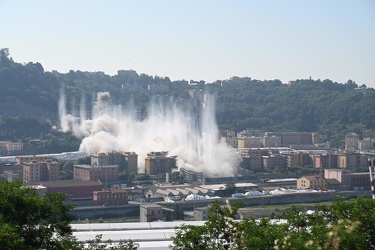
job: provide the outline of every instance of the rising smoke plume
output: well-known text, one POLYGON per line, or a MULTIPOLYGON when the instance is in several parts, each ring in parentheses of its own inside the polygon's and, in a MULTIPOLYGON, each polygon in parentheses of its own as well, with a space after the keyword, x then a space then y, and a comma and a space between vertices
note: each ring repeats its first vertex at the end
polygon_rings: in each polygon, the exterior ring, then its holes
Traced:
POLYGON ((146 118, 142 120, 137 119, 135 110, 130 109, 124 110, 118 106, 112 105, 110 94, 106 92, 97 93, 97 99, 90 119, 86 118, 84 104, 81 100, 80 117, 74 117, 66 112, 66 97, 62 91, 59 103, 60 126, 62 131, 66 132, 71 131, 77 138, 83 138, 79 150, 86 153, 120 151, 135 151, 138 155, 139 172, 144 172, 144 161, 147 153, 154 151, 168 151, 170 156, 177 156, 177 166, 196 171, 203 172, 205 177, 228 177, 237 175, 237 167, 240 163, 241 159, 233 149, 218 140, 218 130, 215 118, 214 102, 208 102, 200 119, 196 119, 192 114, 174 105, 166 107, 160 103, 153 102, 149 108, 149 112, 146 118))

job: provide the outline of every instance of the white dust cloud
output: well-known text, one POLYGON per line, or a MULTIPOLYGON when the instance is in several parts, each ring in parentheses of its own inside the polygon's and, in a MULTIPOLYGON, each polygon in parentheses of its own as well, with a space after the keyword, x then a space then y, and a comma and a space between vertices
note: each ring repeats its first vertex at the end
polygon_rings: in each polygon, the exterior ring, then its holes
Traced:
POLYGON ((131 108, 123 109, 119 106, 112 105, 112 101, 109 92, 99 92, 94 106, 91 118, 87 118, 83 101, 81 100, 80 117, 74 117, 66 112, 66 98, 63 92, 60 98, 59 105, 60 127, 63 132, 71 131, 76 137, 83 139, 79 150, 86 153, 121 151, 135 151, 138 155, 139 172, 144 172, 144 161, 148 152, 168 151, 170 156, 177 156, 177 167, 202 172, 207 177, 227 177, 236 176, 241 159, 233 148, 219 142, 217 125, 215 119, 214 103, 208 103, 202 111, 200 122, 190 113, 172 104, 167 107, 155 102, 150 105, 147 117, 143 120, 137 119, 135 110, 131 108))

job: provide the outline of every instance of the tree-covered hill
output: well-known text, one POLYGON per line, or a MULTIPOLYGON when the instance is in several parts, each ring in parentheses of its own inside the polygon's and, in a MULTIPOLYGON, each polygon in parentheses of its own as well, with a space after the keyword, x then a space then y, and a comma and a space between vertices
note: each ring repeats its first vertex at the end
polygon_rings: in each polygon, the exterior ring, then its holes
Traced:
MULTIPOLYGON (((58 103, 60 92, 63 89, 67 97, 67 105, 69 110, 78 110, 82 96, 85 96, 86 108, 90 107, 95 98, 97 92, 106 91, 110 93, 114 103, 124 105, 130 102, 142 112, 146 110, 152 95, 148 89, 148 85, 167 85, 169 95, 173 95, 175 100, 185 102, 189 99, 189 89, 204 89, 216 94, 218 107, 217 116, 219 128, 231 129, 237 132, 247 128, 260 129, 271 131, 316 131, 321 133, 323 140, 332 140, 334 144, 342 140, 345 132, 352 131, 359 133, 367 129, 375 129, 375 89, 359 86, 349 79, 346 83, 339 83, 328 80, 301 79, 285 84, 278 80, 259 81, 255 79, 234 77, 228 80, 222 80, 210 83, 189 84, 186 80, 172 81, 167 77, 150 76, 145 74, 138 74, 134 71, 119 71, 117 75, 111 76, 107 75, 102 72, 93 72, 71 71, 67 73, 51 72, 45 72, 41 63, 28 63, 22 64, 13 61, 7 49, 0 49, 0 116, 6 117, 29 116, 44 120, 48 119, 49 124, 57 124, 58 103)), ((2 123, 3 128, 8 125, 2 123)), ((29 135, 17 136, 24 137, 29 135)))

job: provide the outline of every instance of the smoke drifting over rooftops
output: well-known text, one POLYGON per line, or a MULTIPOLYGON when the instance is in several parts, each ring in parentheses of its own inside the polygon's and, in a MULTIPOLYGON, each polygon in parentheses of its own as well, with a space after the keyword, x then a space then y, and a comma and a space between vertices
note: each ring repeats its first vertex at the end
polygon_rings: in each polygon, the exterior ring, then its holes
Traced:
POLYGON ((84 102, 81 100, 80 117, 74 117, 66 112, 66 97, 62 91, 59 103, 60 128, 64 132, 71 132, 77 137, 82 139, 80 151, 89 153, 98 152, 125 151, 134 151, 139 155, 138 159, 139 171, 144 173, 144 161, 147 153, 154 151, 168 151, 170 156, 177 156, 177 167, 203 172, 206 177, 228 177, 237 175, 237 167, 240 163, 241 159, 233 149, 218 140, 218 129, 216 124, 214 103, 208 103, 202 113, 201 119, 196 119, 189 111, 184 111, 175 105, 164 106, 163 104, 154 102, 150 105, 147 117, 142 120, 136 118, 136 110, 130 108, 124 109, 120 106, 113 105, 109 92, 97 92, 97 100, 93 109, 92 118, 86 118, 84 102))

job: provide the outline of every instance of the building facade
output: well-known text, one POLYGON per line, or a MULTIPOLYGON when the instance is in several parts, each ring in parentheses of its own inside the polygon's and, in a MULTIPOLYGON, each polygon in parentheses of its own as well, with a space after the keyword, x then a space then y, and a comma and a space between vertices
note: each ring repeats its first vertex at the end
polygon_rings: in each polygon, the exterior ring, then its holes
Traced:
POLYGON ((319 133, 309 132, 265 132, 266 136, 276 136, 281 138, 281 146, 300 145, 313 145, 319 143, 319 133))
POLYGON ((156 204, 142 204, 144 205, 140 205, 140 222, 150 222, 155 221, 162 220, 163 216, 163 211, 161 206, 156 204))
POLYGON ((311 165, 311 159, 309 155, 310 154, 299 152, 291 152, 293 153, 285 154, 285 155, 287 158, 287 166, 288 168, 303 167, 309 165, 311 165))
POLYGON ((344 169, 325 169, 324 172, 324 177, 327 179, 334 179, 338 180, 341 184, 341 189, 346 190, 350 190, 351 188, 351 171, 344 169))
POLYGON ((72 180, 58 180, 54 181, 43 181, 39 183, 39 185, 47 188, 47 193, 59 193, 66 194, 68 199, 75 198, 92 198, 93 196, 93 192, 96 191, 101 191, 102 189, 102 183, 98 181, 92 181, 72 180))
POLYGON ((266 136, 262 137, 262 138, 261 142, 262 140, 263 147, 280 147, 281 145, 281 137, 273 135, 274 136, 266 136))
POLYGON ((93 200, 99 205, 121 205, 128 204, 128 193, 126 190, 119 188, 112 188, 112 189, 105 191, 93 191, 93 200))
POLYGON ((323 169, 328 168, 337 168, 338 166, 338 155, 328 153, 326 154, 315 154, 311 156, 312 158, 312 163, 315 168, 320 168, 322 167, 323 169))
POLYGON ((351 173, 351 190, 370 190, 371 188, 371 184, 370 175, 368 172, 365 172, 361 173, 351 173))
POLYGON ((92 165, 74 165, 74 180, 91 181, 95 181, 99 180, 103 183, 114 181, 118 180, 119 173, 119 169, 118 165, 95 166, 92 165))
POLYGON ((326 180, 325 179, 320 177, 321 176, 304 176, 302 177, 297 179, 297 189, 307 189, 320 190, 324 190, 328 189, 326 180))
POLYGON ((91 154, 91 165, 95 166, 99 166, 118 165, 119 167, 119 173, 123 170, 127 171, 130 174, 137 173, 138 171, 138 155, 134 152, 97 152, 91 154))
POLYGON ((258 137, 252 136, 250 137, 242 137, 238 138, 238 148, 258 148, 262 147, 262 141, 261 143, 262 137, 258 137))
POLYGON ((58 162, 54 162, 49 160, 44 162, 38 162, 34 160, 35 161, 27 162, 23 162, 23 182, 26 183, 33 183, 43 181, 48 181, 59 180, 60 178, 60 165, 58 162))
POLYGON ((0 141, 0 148, 4 148, 7 152, 8 153, 15 151, 19 151, 23 149, 24 144, 21 142, 2 141, 0 141))
POLYGON ((287 160, 286 156, 278 154, 271 154, 273 155, 264 156, 262 157, 263 161, 263 164, 264 168, 269 170, 277 168, 286 168, 287 166, 287 160))
POLYGON ((164 152, 154 152, 148 153, 146 158, 145 159, 145 172, 150 175, 155 175, 167 173, 171 173, 172 168, 176 168, 176 157, 174 156, 167 156, 169 152, 162 151, 164 152))
POLYGON ((358 150, 358 148, 359 136, 355 133, 347 133, 345 137, 345 149, 348 150, 358 150))
POLYGON ((361 167, 359 168, 366 168, 368 165, 368 158, 364 155, 362 155, 358 153, 345 153, 340 155, 339 154, 339 158, 338 167, 341 168, 349 169, 361 167))

